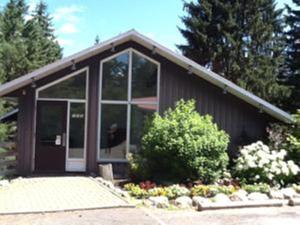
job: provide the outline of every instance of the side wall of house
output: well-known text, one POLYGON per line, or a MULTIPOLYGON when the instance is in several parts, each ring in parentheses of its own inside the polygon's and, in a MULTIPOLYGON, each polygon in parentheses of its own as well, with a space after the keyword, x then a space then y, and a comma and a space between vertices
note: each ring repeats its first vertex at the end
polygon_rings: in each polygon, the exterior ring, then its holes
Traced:
MULTIPOLYGON (((263 113, 259 113, 258 109, 246 103, 242 100, 228 93, 224 95, 222 89, 217 87, 193 74, 188 74, 186 70, 163 57, 158 54, 152 54, 151 51, 134 42, 129 42, 115 47, 115 53, 108 50, 94 56, 81 62, 75 63, 78 70, 87 66, 89 67, 89 94, 88 105, 87 158, 87 172, 97 172, 98 131, 99 99, 99 81, 100 77, 99 65, 100 61, 118 52, 131 47, 161 63, 159 110, 161 114, 166 109, 175 105, 176 101, 182 99, 196 99, 197 109, 202 115, 209 114, 213 116, 215 122, 230 135, 231 139, 229 149, 229 153, 233 155, 239 145, 256 140, 265 136, 265 129, 267 124, 274 119, 263 113)), ((13 93, 19 95, 18 136, 19 162, 19 170, 23 175, 31 172, 33 168, 34 154, 34 147, 35 95, 35 90, 30 87, 26 88, 26 95, 22 95, 21 92, 13 93)), ((37 88, 50 82, 74 72, 68 67, 37 82, 37 88)), ((114 165, 115 172, 119 173, 125 170, 126 164, 119 163, 114 165)))

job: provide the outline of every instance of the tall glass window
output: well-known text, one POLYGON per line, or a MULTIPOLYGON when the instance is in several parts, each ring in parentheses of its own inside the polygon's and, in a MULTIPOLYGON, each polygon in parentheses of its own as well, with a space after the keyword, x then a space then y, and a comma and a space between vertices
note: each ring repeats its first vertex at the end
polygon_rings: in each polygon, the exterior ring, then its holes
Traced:
POLYGON ((159 64, 134 50, 128 50, 113 57, 101 62, 101 70, 100 116, 100 133, 99 137, 100 143, 98 156, 99 160, 125 160, 128 152, 137 153, 141 147, 141 138, 143 134, 146 120, 151 117, 158 108, 158 82, 159 64))

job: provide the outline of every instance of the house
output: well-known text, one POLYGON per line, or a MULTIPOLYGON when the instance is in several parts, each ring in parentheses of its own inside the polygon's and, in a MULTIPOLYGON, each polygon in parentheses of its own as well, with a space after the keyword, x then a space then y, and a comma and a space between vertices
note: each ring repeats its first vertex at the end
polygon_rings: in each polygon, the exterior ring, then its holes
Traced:
POLYGON ((0 96, 17 98, 19 103, 18 120, 17 148, 19 152, 19 174, 26 175, 35 172, 45 172, 49 171, 62 172, 70 171, 93 172, 97 171, 98 164, 109 162, 113 164, 115 174, 123 174, 127 166, 126 153, 131 152, 138 152, 140 148, 141 135, 146 117, 156 112, 162 113, 166 109, 173 106, 180 99, 196 99, 197 109, 201 114, 209 114, 213 116, 215 122, 230 135, 231 139, 228 153, 232 155, 238 146, 264 137, 266 126, 271 122, 281 122, 288 123, 292 122, 291 116, 287 113, 183 56, 173 52, 165 47, 133 30, 131 30, 116 37, 58 61, 4 84, 0 86, 0 96))

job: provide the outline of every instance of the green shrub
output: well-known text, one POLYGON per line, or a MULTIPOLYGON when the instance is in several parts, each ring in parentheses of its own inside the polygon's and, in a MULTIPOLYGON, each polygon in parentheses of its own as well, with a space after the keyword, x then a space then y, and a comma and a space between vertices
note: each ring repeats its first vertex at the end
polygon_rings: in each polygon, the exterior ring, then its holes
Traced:
POLYGON ((229 195, 236 191, 236 189, 234 186, 230 186, 208 185, 196 185, 198 186, 194 186, 191 190, 191 195, 194 196, 211 197, 213 197, 218 194, 221 193, 228 195, 229 195))
POLYGON ((145 190, 139 187, 139 185, 136 185, 132 183, 127 183, 129 184, 124 185, 124 189, 133 197, 138 198, 144 198, 148 196, 148 192, 145 190))
POLYGON ((288 135, 287 140, 284 147, 287 149, 287 158, 296 162, 299 167, 300 165, 300 110, 299 110, 296 112, 298 113, 293 116, 295 121, 295 123, 291 126, 290 130, 290 134, 288 135))
POLYGON ((244 185, 243 184, 242 189, 248 192, 249 193, 258 192, 268 194, 270 191, 270 187, 269 185, 264 183, 259 183, 261 184, 256 184, 244 185))
POLYGON ((136 174, 143 175, 143 179, 175 181, 181 181, 199 179, 206 183, 212 182, 219 178, 223 171, 227 167, 228 163, 227 147, 229 142, 229 136, 224 131, 219 129, 212 121, 212 117, 208 115, 202 117, 195 109, 195 100, 186 101, 180 100, 176 105, 175 109, 168 109, 163 116, 156 114, 151 124, 146 130, 146 132, 142 139, 142 150, 139 156, 135 156, 131 162, 136 174))

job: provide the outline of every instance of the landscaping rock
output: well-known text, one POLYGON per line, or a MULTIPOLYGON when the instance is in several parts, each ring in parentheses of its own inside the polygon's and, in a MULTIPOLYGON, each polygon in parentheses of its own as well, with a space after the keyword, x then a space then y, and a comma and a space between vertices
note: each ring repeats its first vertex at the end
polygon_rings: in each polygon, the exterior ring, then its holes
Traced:
POLYGON ((283 188, 285 189, 281 189, 280 191, 283 195, 285 199, 297 198, 300 197, 300 195, 292 188, 283 188))
POLYGON ((125 191, 119 188, 114 188, 114 190, 117 194, 121 196, 121 197, 128 198, 130 197, 128 193, 125 191))
POLYGON ((273 199, 284 199, 284 196, 282 192, 277 190, 271 190, 269 194, 270 198, 273 199))
POLYGON ((98 181, 102 183, 104 180, 102 177, 96 177, 95 179, 98 181))
POLYGON ((248 196, 248 200, 255 201, 262 201, 267 200, 270 198, 265 194, 257 192, 252 192, 254 193, 250 193, 248 196))
POLYGON ((193 202, 191 198, 187 196, 182 196, 175 199, 175 205, 180 208, 190 208, 192 206, 192 202, 193 202))
POLYGON ((213 197, 214 202, 219 203, 223 203, 230 202, 230 198, 226 195, 222 193, 217 194, 214 198, 213 197))
POLYGON ((5 187, 9 185, 9 181, 7 180, 0 180, 0 187, 5 187))
POLYGON ((194 196, 192 199, 193 206, 199 206, 199 204, 204 203, 208 203, 212 202, 208 199, 200 196, 194 196))
POLYGON ((229 197, 231 201, 247 201, 248 199, 247 195, 248 193, 244 190, 239 190, 235 192, 229 197))
POLYGON ((143 201, 143 205, 147 206, 145 207, 149 207, 153 206, 152 202, 148 199, 144 199, 143 201))
POLYGON ((152 203, 152 205, 158 208, 168 208, 169 206, 169 202, 167 197, 163 196, 159 196, 157 197, 149 197, 149 199, 152 203))

